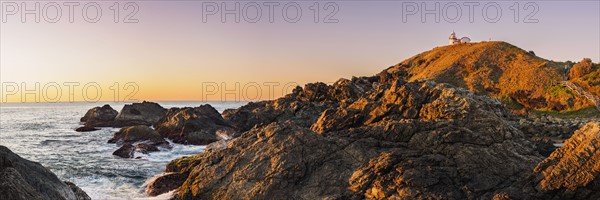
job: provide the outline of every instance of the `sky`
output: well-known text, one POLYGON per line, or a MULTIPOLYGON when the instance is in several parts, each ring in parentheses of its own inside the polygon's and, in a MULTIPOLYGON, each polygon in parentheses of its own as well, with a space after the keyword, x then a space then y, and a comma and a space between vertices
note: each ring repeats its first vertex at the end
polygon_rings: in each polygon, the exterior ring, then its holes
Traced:
POLYGON ((563 61, 578 61, 587 56, 597 63, 600 59, 600 1, 487 1, 483 2, 443 1, 268 1, 200 1, 190 0, 168 1, 103 1, 1 1, 0 14, 0 62, 1 102, 110 101, 170 100, 227 101, 248 101, 274 99, 290 91, 295 86, 317 81, 332 83, 341 78, 373 75, 412 56, 439 46, 447 45, 450 32, 455 31, 458 37, 467 36, 475 42, 491 40, 508 42, 548 60, 563 61))

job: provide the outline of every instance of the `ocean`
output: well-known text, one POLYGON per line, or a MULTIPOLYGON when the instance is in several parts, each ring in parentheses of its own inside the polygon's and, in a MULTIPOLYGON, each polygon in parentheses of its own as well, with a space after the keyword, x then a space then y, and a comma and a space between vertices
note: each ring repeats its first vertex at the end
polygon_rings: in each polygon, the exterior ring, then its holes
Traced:
MULTIPOLYGON (((169 150, 163 149, 159 152, 152 153, 148 155, 135 153, 142 159, 122 159, 111 154, 120 147, 106 143, 119 128, 103 128, 99 131, 78 133, 73 130, 80 126, 79 120, 90 108, 109 104, 119 112, 126 103, 102 102, 91 103, 85 102, 77 102, 75 103, 0 103, 0 145, 4 145, 23 158, 38 162, 56 174, 60 179, 72 182, 81 188, 93 199, 149 199, 144 193, 145 181, 157 174, 164 172, 166 164, 170 161, 177 158, 201 153, 206 146, 200 146, 173 144, 173 149, 169 150)), ((226 109, 240 107, 248 102, 156 102, 166 108, 177 107, 193 107, 208 103, 221 112, 226 109)), ((159 196, 154 199, 168 198, 168 196, 159 196)))

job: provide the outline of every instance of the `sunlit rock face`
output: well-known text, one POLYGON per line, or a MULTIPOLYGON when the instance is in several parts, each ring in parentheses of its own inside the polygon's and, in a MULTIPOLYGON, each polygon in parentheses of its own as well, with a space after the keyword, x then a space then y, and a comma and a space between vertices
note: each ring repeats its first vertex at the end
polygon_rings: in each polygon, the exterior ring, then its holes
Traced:
POLYGON ((600 122, 590 122, 580 129, 576 131, 572 137, 565 142, 563 147, 555 151, 546 159, 537 166, 534 171, 535 179, 535 188, 545 194, 552 194, 547 196, 558 198, 595 199, 600 199, 600 181, 598 178, 600 175, 600 122))
MULTIPOLYGON (((254 103, 227 112, 225 120, 244 133, 219 148, 209 148, 200 155, 174 160, 167 168, 167 172, 187 177, 177 189, 174 199, 226 199, 267 198, 320 199, 409 198, 458 199, 493 198, 497 189, 508 187, 522 177, 526 177, 543 158, 525 138, 522 132, 505 119, 512 116, 498 101, 452 86, 425 81, 408 82, 379 78, 393 75, 358 78, 356 80, 342 80, 333 85, 309 84, 278 100, 254 103)), ((159 184, 154 187, 164 187, 159 184)))

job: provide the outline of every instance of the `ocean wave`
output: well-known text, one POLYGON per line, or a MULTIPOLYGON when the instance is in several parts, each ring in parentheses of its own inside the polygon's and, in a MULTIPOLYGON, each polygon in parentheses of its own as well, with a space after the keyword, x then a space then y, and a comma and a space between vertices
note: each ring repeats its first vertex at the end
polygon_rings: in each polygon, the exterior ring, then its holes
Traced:
POLYGON ((47 145, 54 143, 71 143, 74 141, 72 140, 64 140, 50 139, 46 139, 48 140, 44 140, 40 142, 40 145, 44 146, 47 145))
POLYGON ((46 130, 55 128, 55 126, 50 123, 44 122, 35 122, 31 123, 25 122, 26 123, 22 123, 18 124, 20 128, 20 130, 25 131, 33 131, 46 130))
MULTIPOLYGON (((56 174, 62 180, 66 180, 74 183, 80 187, 94 199, 168 199, 172 196, 173 192, 154 197, 150 197, 145 194, 143 185, 148 178, 164 171, 166 165, 173 159, 196 154, 203 152, 206 147, 200 146, 176 144, 169 140, 173 148, 170 149, 159 147, 160 152, 152 152, 148 154, 138 154, 142 159, 124 159, 115 157, 111 154, 120 147, 107 142, 119 128, 103 128, 97 131, 86 133, 78 133, 73 130, 79 126, 79 118, 90 108, 98 105, 94 104, 53 104, 45 106, 27 106, 15 105, 13 109, 1 109, 2 117, 0 121, 0 144, 6 146, 23 157, 38 162, 47 167, 56 174)), ((210 102, 220 111, 234 106, 226 102, 210 102)), ((181 107, 190 106, 199 106, 197 102, 174 102, 170 105, 181 107)), ((120 110, 117 105, 115 109, 120 110)))

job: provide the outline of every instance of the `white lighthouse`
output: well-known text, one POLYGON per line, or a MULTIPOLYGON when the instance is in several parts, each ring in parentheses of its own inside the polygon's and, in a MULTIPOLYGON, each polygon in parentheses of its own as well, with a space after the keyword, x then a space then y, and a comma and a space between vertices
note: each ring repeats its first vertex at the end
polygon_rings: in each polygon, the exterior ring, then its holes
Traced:
POLYGON ((453 45, 457 44, 468 43, 472 40, 471 39, 467 37, 463 37, 460 39, 459 40, 456 36, 456 34, 453 30, 449 38, 449 45, 453 45))
POLYGON ((453 30, 449 38, 449 45, 457 44, 458 40, 456 37, 456 34, 453 30))

